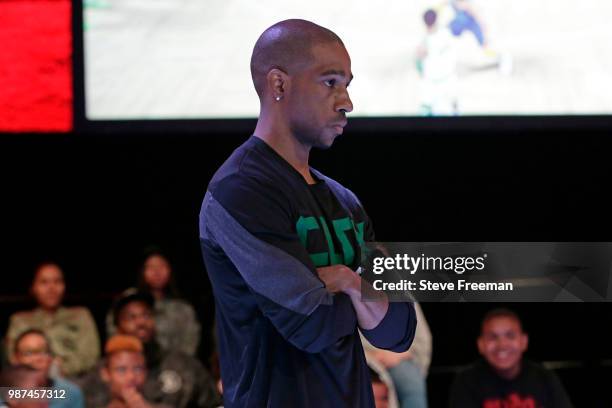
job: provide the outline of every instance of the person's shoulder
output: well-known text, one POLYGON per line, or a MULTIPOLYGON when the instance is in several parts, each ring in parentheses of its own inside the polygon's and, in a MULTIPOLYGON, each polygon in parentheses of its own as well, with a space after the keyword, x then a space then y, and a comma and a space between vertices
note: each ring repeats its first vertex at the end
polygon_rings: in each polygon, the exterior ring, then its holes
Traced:
POLYGON ((546 368, 543 364, 530 360, 525 359, 522 363, 523 367, 522 370, 531 376, 539 377, 537 378, 548 381, 557 378, 556 374, 553 370, 546 368))
POLYGON ((75 383, 67 379, 63 378, 55 378, 53 381, 53 389, 61 389, 66 391, 67 398, 70 398, 71 395, 82 395, 81 388, 75 383))
POLYGON ((222 178, 226 173, 231 173, 239 170, 243 162, 253 151, 253 145, 250 138, 235 149, 228 157, 219 168, 215 175, 222 178))
POLYGON ((209 185, 209 190, 217 188, 221 186, 227 188, 237 183, 245 182, 260 182, 272 179, 279 174, 273 155, 267 147, 261 145, 265 142, 260 141, 252 135, 247 141, 233 151, 226 161, 221 165, 214 175, 209 185))
POLYGON ((34 319, 37 314, 36 313, 36 309, 32 309, 34 310, 24 310, 13 313, 10 317, 10 323, 13 324, 18 324, 24 322, 28 322, 34 319))
POLYGON ((199 361, 194 357, 190 356, 183 352, 179 350, 166 350, 164 356, 162 360, 162 366, 167 365, 165 366, 174 365, 189 365, 199 361))
POLYGON ((237 150, 228 161, 221 166, 209 184, 208 189, 202 207, 202 213, 207 214, 210 204, 218 204, 234 216, 249 214, 257 214, 268 211, 273 207, 289 213, 291 209, 291 197, 295 196, 296 187, 295 176, 271 153, 266 150, 272 150, 265 146, 261 146, 264 142, 254 141, 254 137, 237 150))
POLYGON ((74 306, 70 307, 63 307, 60 312, 68 318, 72 320, 88 320, 92 319, 92 315, 88 308, 81 306, 74 306))
POLYGON ((165 354, 161 362, 160 367, 162 371, 167 370, 173 370, 181 372, 185 372, 198 373, 205 369, 201 362, 196 358, 178 350, 168 350, 165 354))
POLYGON ((341 202, 353 210, 356 209, 363 209, 362 203, 354 192, 336 180, 330 177, 325 175, 319 171, 311 168, 311 170, 318 178, 323 180, 341 202))
POLYGON ((164 309, 172 313, 181 314, 185 314, 194 312, 193 306, 184 299, 176 298, 167 298, 160 302, 159 301, 159 306, 164 309))

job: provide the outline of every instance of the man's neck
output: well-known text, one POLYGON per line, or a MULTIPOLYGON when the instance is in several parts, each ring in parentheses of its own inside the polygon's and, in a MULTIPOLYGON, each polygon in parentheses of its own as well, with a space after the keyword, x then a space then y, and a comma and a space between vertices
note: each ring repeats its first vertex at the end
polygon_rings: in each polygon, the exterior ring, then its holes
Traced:
POLYGON ((60 307, 59 304, 57 307, 49 308, 41 306, 39 308, 43 313, 45 316, 54 317, 60 307))
POLYGON ((519 375, 521 371, 522 367, 522 362, 520 362, 520 363, 513 367, 507 370, 495 370, 499 376, 505 379, 506 380, 512 380, 516 379, 519 375))
POLYGON ((165 296, 164 290, 162 289, 151 289, 150 291, 156 301, 163 300, 165 296))
POLYGON ((279 125, 278 123, 261 116, 258 121, 254 134, 268 144, 272 149, 284 159, 301 174, 308 184, 314 184, 315 181, 311 173, 308 163, 311 146, 300 143, 287 126, 279 125))

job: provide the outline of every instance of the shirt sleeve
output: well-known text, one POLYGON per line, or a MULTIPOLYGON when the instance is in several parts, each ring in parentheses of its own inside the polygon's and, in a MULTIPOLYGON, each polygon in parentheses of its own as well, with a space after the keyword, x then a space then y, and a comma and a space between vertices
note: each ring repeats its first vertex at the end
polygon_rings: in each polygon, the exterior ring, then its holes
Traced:
POLYGON ((5 343, 6 343, 6 350, 9 360, 12 360, 14 357, 14 346, 16 338, 28 327, 23 318, 20 318, 19 314, 13 314, 10 318, 9 326, 7 331, 5 343))
POLYGON ((282 336, 296 347, 306 352, 317 353, 334 344, 342 338, 355 332, 357 323, 355 313, 347 295, 333 295, 327 291, 298 236, 293 221, 287 196, 275 187, 263 185, 254 180, 239 176, 229 176, 221 186, 207 192, 200 216, 200 235, 207 269, 214 269, 215 257, 211 255, 216 249, 229 259, 248 287, 263 315, 267 317, 282 336))
POLYGON ((360 329, 362 334, 370 343, 376 347, 396 352, 403 352, 408 350, 414 338, 417 323, 416 316, 413 303, 401 302, 390 302, 387 312, 379 324, 374 328, 370 330, 360 329))
POLYGON ((64 363, 62 369, 71 375, 82 373, 88 370, 94 366, 98 360, 100 355, 100 342, 97 328, 93 318, 88 309, 84 308, 79 308, 75 320, 79 325, 78 333, 79 333, 75 352, 70 354, 64 363))
MULTIPOLYGON (((405 352, 410 348, 415 336, 417 324, 416 312, 413 304, 408 302, 390 302, 388 310, 381 322, 374 329, 368 330, 360 329, 363 336, 373 345, 378 348, 389 350, 396 352, 405 352)), ((363 208, 356 196, 351 192, 354 198, 359 205, 359 209, 365 218, 364 237, 365 242, 375 242, 375 234, 372 222, 363 208)))
POLYGON ((180 309, 182 313, 180 324, 181 324, 182 334, 181 332, 182 346, 181 351, 189 355, 193 356, 196 354, 198 346, 200 342, 201 328, 200 324, 196 316, 195 311, 191 305, 183 301, 179 304, 181 305, 180 309))

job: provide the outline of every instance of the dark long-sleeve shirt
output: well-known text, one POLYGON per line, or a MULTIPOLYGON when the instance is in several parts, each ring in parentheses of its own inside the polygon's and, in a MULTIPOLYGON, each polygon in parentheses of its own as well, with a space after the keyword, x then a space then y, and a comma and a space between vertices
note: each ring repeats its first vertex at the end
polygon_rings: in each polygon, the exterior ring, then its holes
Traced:
MULTIPOLYGON (((200 240, 204 258, 215 296, 224 402, 227 407, 374 407, 371 382, 359 336, 356 315, 348 295, 329 293, 316 273, 316 267, 343 264, 356 269, 360 260, 360 248, 365 240, 373 240, 373 231, 368 218, 356 196, 338 183, 311 169, 317 183, 310 186, 297 171, 262 140, 253 136, 235 151, 216 173, 210 183, 200 212, 200 240)), ((416 321, 413 304, 391 303, 386 315, 375 329, 361 331, 375 346, 397 351, 407 350, 414 336, 416 321)))
POLYGON ((537 364, 527 360, 523 360, 520 374, 514 379, 508 380, 498 376, 492 368, 485 361, 481 360, 457 375, 451 389, 450 398, 450 408, 502 408, 506 407, 561 408, 571 408, 572 404, 563 386, 555 373, 537 364))

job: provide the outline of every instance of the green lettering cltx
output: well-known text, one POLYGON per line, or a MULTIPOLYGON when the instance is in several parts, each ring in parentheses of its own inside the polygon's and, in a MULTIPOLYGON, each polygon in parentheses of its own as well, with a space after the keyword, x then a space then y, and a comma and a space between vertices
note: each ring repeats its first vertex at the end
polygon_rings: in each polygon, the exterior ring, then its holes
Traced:
POLYGON ((322 228, 328 247, 328 251, 309 254, 316 267, 339 264, 350 265, 353 263, 355 256, 355 251, 350 242, 347 233, 354 230, 357 242, 360 247, 364 245, 364 222, 360 222, 356 224, 348 217, 332 220, 332 225, 336 236, 341 245, 342 254, 336 253, 335 246, 326 222, 322 216, 317 219, 313 216, 305 217, 301 215, 296 224, 296 228, 300 242, 307 248, 308 237, 308 233, 313 230, 319 230, 322 228))

